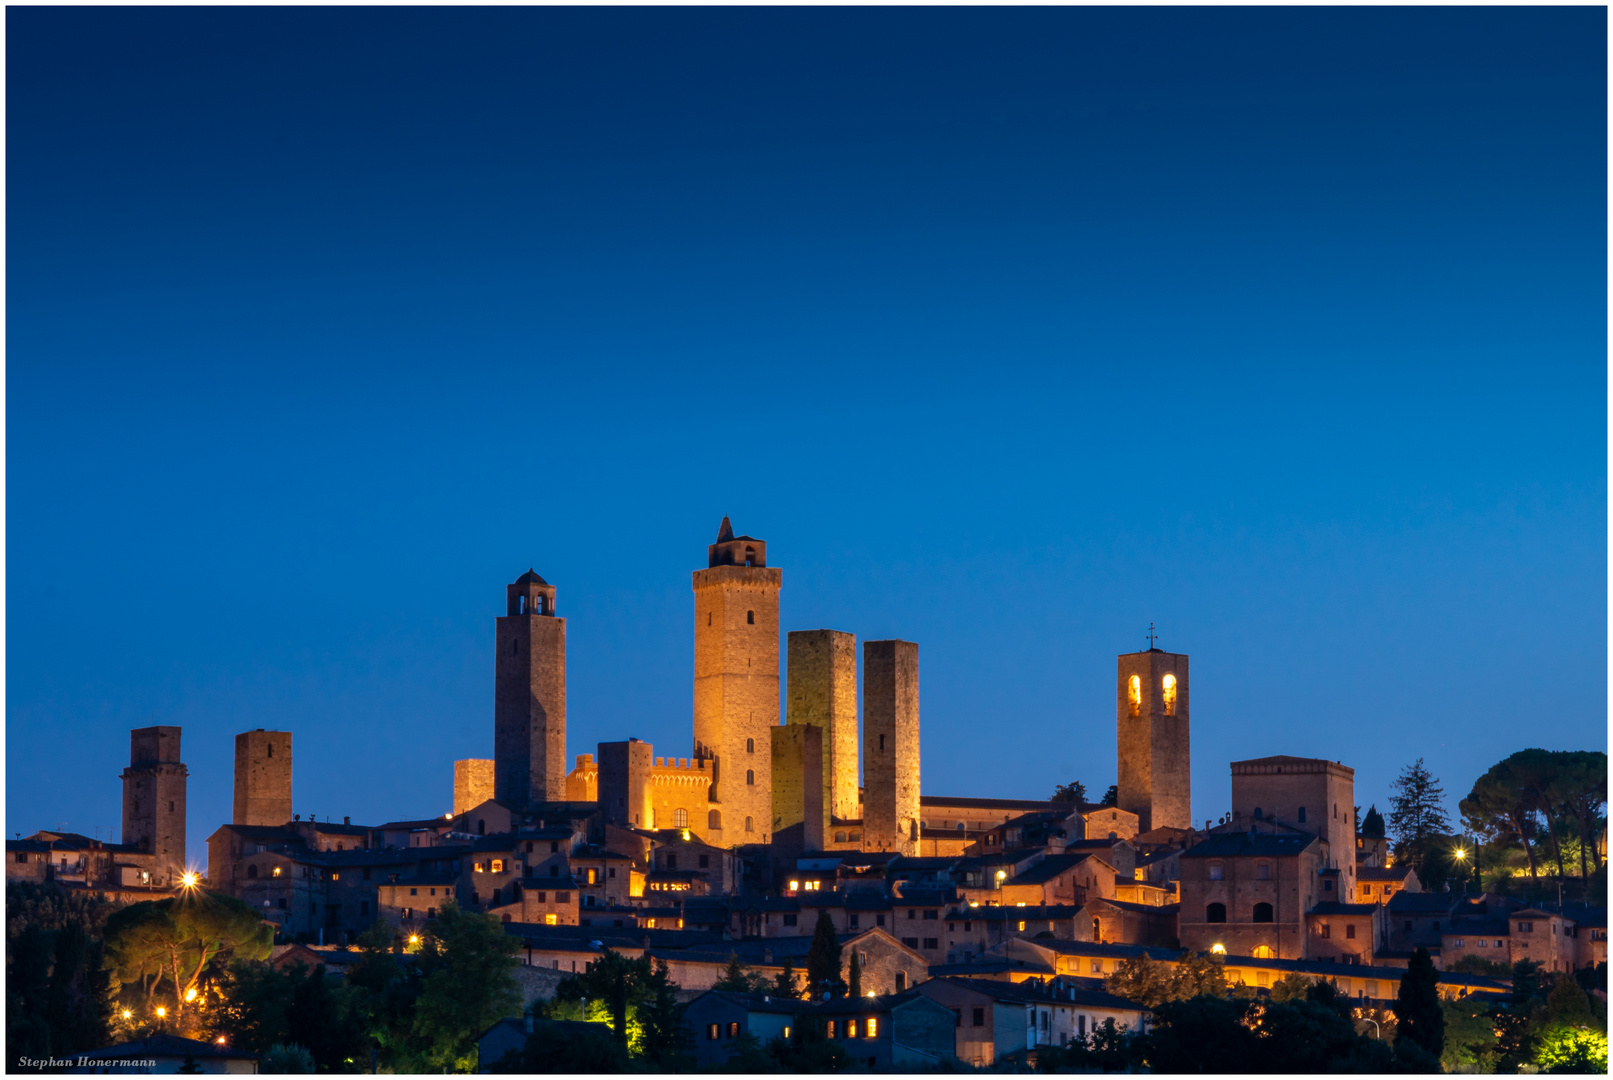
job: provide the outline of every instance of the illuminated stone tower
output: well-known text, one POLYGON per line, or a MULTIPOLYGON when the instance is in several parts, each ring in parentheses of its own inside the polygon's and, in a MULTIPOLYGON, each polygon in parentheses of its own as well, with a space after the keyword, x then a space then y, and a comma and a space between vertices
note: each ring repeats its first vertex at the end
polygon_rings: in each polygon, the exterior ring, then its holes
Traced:
POLYGON ((858 762, 856 640, 852 633, 824 629, 789 632, 787 636, 786 725, 810 725, 823 730, 822 754, 823 790, 821 804, 826 820, 831 815, 847 822, 858 817, 858 762))
POLYGON ((281 826, 292 820, 292 732, 258 730, 237 734, 235 741, 233 823, 238 825, 281 826))
POLYGON ((124 782, 122 841, 157 857, 152 876, 152 885, 176 884, 184 869, 186 837, 186 792, 188 771, 180 759, 181 728, 177 726, 156 726, 131 730, 131 762, 121 775, 124 782))
POLYGON ((1138 815, 1140 832, 1162 827, 1191 829, 1188 656, 1154 649, 1117 657, 1117 740, 1119 808, 1138 815))
POLYGON ((708 831, 708 843, 725 846, 768 842, 773 813, 771 798, 772 730, 779 721, 779 594, 782 572, 766 565, 765 542, 748 536, 735 537, 728 518, 724 516, 716 542, 708 547, 708 568, 692 573, 695 598, 695 673, 693 699, 694 755, 701 759, 713 759, 712 810, 718 813, 708 831))
POLYGON ((863 851, 898 851, 907 855, 917 855, 920 805, 920 763, 918 645, 898 640, 864 642, 863 671, 863 748, 864 760, 863 851))
POLYGON ((566 764, 565 620, 555 615, 555 588, 530 569, 507 588, 507 614, 496 621, 495 726, 495 759, 494 797, 519 814, 537 803, 566 799, 566 764))

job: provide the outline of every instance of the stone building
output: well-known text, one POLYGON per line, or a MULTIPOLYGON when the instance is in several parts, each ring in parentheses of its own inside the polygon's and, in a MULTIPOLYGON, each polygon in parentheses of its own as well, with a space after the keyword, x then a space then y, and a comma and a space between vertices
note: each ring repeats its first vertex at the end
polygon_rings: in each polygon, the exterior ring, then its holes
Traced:
POLYGON ((918 853, 920 810, 920 759, 918 646, 912 642, 889 640, 864 642, 864 792, 862 842, 865 851, 893 851, 912 856, 918 853))
POLYGON ((1203 951, 1219 948, 1232 955, 1300 959, 1310 958, 1307 913, 1321 900, 1320 871, 1323 867, 1322 844, 1315 836, 1292 830, 1277 832, 1224 832, 1212 835, 1182 854, 1178 935, 1184 949, 1203 951))
POLYGON ((176 885, 185 869, 186 833, 186 787, 188 772, 180 757, 181 728, 177 726, 156 726, 131 730, 131 763, 124 771, 122 843, 155 857, 150 870, 152 886, 176 885))
POLYGON ((822 730, 822 791, 821 802, 824 831, 830 831, 830 818, 849 821, 861 818, 861 801, 859 788, 856 661, 856 638, 850 633, 827 629, 788 632, 787 697, 786 726, 812 726, 822 730))
POLYGON ((716 541, 708 549, 708 567, 692 574, 695 597, 695 664, 693 698, 694 753, 697 760, 713 762, 707 839, 727 846, 768 842, 773 818, 771 787, 772 730, 779 722, 779 595, 782 571, 766 566, 766 542, 749 536, 735 536, 725 516, 716 541))
MULTIPOLYGON (((458 815, 494 797, 496 788, 496 761, 489 759, 462 759, 454 762, 453 814, 458 815)), ((569 788, 565 797, 571 798, 569 788)))
POLYGON ((1191 829, 1191 801, 1188 656, 1152 648, 1144 652, 1120 655, 1117 665, 1117 750, 1119 807, 1136 815, 1142 833, 1161 827, 1191 829))
POLYGON ((235 739, 233 824, 278 826, 292 820, 292 733, 283 731, 267 731, 262 728, 238 734, 235 739))
POLYGON ((531 569, 507 587, 507 614, 496 620, 494 721, 495 735, 495 798, 511 809, 520 813, 535 804, 564 800, 566 793, 566 725, 565 620, 555 614, 556 589, 531 569))
POLYGON ((1324 867, 1340 871, 1336 894, 1323 896, 1323 901, 1353 903, 1356 899, 1356 824, 1354 820, 1354 770, 1337 762, 1280 755, 1231 763, 1233 823, 1246 827, 1258 827, 1251 823, 1272 823, 1315 835, 1323 842, 1324 867))

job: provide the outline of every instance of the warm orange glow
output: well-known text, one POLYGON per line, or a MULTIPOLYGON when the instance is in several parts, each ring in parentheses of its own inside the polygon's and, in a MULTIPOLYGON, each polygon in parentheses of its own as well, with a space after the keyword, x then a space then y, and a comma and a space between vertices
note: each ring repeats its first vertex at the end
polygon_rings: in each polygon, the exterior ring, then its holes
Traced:
POLYGON ((187 889, 192 889, 198 886, 199 880, 199 875, 191 871, 187 871, 181 875, 181 886, 187 889))
POLYGON ((1128 697, 1130 709, 1130 715, 1134 717, 1140 715, 1141 695, 1141 681, 1139 675, 1132 675, 1129 680, 1128 687, 1128 697))
POLYGON ((282 869, 279 865, 272 867, 272 877, 280 877, 282 873, 282 869))
POLYGON ((418 946, 420 942, 419 936, 415 934, 411 934, 408 939, 408 944, 411 946, 418 946))
POLYGON ((197 995, 197 990, 193 987, 186 989, 184 997, 187 1002, 191 1002, 195 1000, 197 995))
POLYGON ((166 1008, 162 1006, 158 1006, 156 1009, 156 1015, 160 1018, 166 1017, 166 1008))
POLYGON ((1226 949, 1224 945, 1220 943, 1216 943, 1211 946, 1211 953, 1217 955, 1226 955, 1226 949))
POLYGON ((546 925, 558 925, 558 914, 550 913, 544 916, 544 921, 546 925))
POLYGON ((1466 856, 1466 851, 1462 848, 1459 847, 1455 850, 1454 855, 1457 860, 1463 860, 1466 856))
POLYGON ((124 1020, 129 1020, 132 1016, 132 1011, 129 1009, 122 1009, 121 1015, 124 1020))
MULTIPOLYGON (((866 1026, 865 1035, 868 1039, 877 1037, 878 1023, 876 1018, 871 1017, 866 1020, 866 1026)), ((871 991, 868 996, 874 996, 871 991)))
POLYGON ((1166 674, 1162 679, 1164 711, 1166 715, 1173 715, 1176 701, 1177 683, 1174 675, 1166 674))
POLYGON ((226 1040, 225 1036, 219 1036, 215 1041, 219 1044, 225 1044, 226 1040))
POLYGON ((1274 953, 1271 947, 1263 945, 1255 947, 1252 951, 1251 955, 1256 958, 1266 959, 1274 957, 1274 953))

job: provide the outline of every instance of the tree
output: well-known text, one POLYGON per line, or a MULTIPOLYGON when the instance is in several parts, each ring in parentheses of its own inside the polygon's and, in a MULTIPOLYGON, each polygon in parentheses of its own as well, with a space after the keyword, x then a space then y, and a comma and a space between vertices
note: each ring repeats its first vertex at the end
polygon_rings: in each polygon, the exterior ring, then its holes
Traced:
POLYGON ((862 998, 861 979, 861 968, 857 951, 853 948, 849 963, 848 986, 848 996, 853 999, 858 999, 862 998))
POLYGON ((1558 768, 1558 792, 1561 806, 1574 820, 1578 827, 1580 868, 1582 877, 1588 877, 1590 869, 1599 870, 1602 864, 1599 846, 1596 841, 1598 820, 1607 803, 1607 753, 1600 751, 1571 751, 1551 755, 1558 768), (1591 854, 1591 863, 1588 869, 1586 862, 1587 848, 1591 854))
POLYGON ((1079 805, 1086 803, 1086 790, 1084 784, 1078 780, 1069 783, 1057 785, 1050 801, 1056 803, 1079 805))
POLYGON ((1438 994, 1437 974, 1427 949, 1419 947, 1414 953, 1400 982, 1395 1009, 1398 1020, 1396 1048, 1408 1040, 1436 1059, 1442 1054, 1444 1039, 1444 1014, 1438 994))
POLYGON ((645 1059, 659 1072, 680 1072, 689 1062, 689 1034, 682 1020, 687 1006, 677 1001, 677 985, 671 981, 669 967, 664 960, 657 959, 648 976, 642 981, 641 992, 644 1002, 640 1009, 645 1059))
POLYGON ((788 998, 799 998, 801 994, 797 979, 797 975, 791 958, 786 956, 781 972, 776 976, 772 992, 777 996, 788 998))
POLYGON ((1111 785, 1105 792, 1100 802, 1100 806, 1113 807, 1118 805, 1118 785, 1111 785))
POLYGON ((1255 1006, 1250 1000, 1202 996, 1189 999, 1163 1002, 1153 1010, 1153 1027, 1146 1040, 1146 1057, 1151 1070, 1156 1073, 1210 1073, 1243 1074, 1268 1071, 1267 1056, 1257 1033, 1249 1021, 1255 1006))
POLYGON ((1384 819, 1373 803, 1369 808, 1365 817, 1361 819, 1360 833, 1363 837, 1372 838, 1385 838, 1386 830, 1384 819))
POLYGON ((844 995, 846 987, 841 975, 842 967, 842 948, 827 909, 821 909, 815 928, 807 958, 808 983, 813 999, 818 1001, 826 993, 838 996, 844 995))
POLYGON ((1432 838, 1452 831, 1443 805, 1444 791, 1420 758, 1413 764, 1406 767, 1392 784, 1391 807, 1389 825, 1395 835, 1397 852, 1417 865, 1420 874, 1428 845, 1432 838))
POLYGON ((751 969, 742 963, 736 953, 731 953, 727 966, 722 977, 712 986, 713 990, 759 994, 768 992, 771 988, 771 981, 766 976, 751 969))
POLYGON ((261 1071, 266 1073, 289 1074, 311 1074, 316 1072, 316 1066, 310 1053, 303 1047, 293 1044, 276 1044, 265 1053, 260 1064, 261 1071))
POLYGON ((549 1020, 537 1019, 523 1049, 518 1052, 513 1051, 489 1067, 492 1073, 570 1074, 623 1073, 629 1070, 629 1056, 625 1047, 603 1024, 562 1024, 549 1020))
POLYGON ((1497 1071, 1497 1035, 1489 1004, 1470 996, 1445 1001, 1442 1006, 1444 1014, 1444 1047, 1439 1060, 1447 1072, 1492 1073, 1497 1071))
POLYGON ((502 922, 492 915, 465 912, 450 900, 428 924, 417 958, 422 980, 413 1023, 413 1033, 424 1041, 424 1062, 434 1070, 446 1068, 458 1071, 475 1068, 476 1037, 501 1018, 519 1014, 521 997, 514 974, 519 941, 504 932, 502 922))
POLYGON ((111 914, 106 923, 106 950, 116 973, 123 982, 138 982, 150 978, 148 995, 154 995, 164 978, 173 985, 173 1014, 176 1025, 184 1018, 187 991, 196 989, 208 965, 231 958, 266 961, 272 948, 273 930, 249 905, 220 893, 198 890, 179 897, 136 903, 111 914))
POLYGON ((1173 966, 1153 960, 1145 955, 1121 961, 1115 973, 1105 980, 1104 987, 1107 992, 1152 1008, 1164 1002, 1180 1001, 1203 995, 1222 997, 1227 995, 1229 988, 1222 965, 1205 957, 1190 954, 1184 957, 1173 966))
POLYGON ((1300 973, 1291 973, 1273 982, 1270 991, 1270 1001, 1277 1003, 1304 998, 1313 986, 1313 979, 1300 973))

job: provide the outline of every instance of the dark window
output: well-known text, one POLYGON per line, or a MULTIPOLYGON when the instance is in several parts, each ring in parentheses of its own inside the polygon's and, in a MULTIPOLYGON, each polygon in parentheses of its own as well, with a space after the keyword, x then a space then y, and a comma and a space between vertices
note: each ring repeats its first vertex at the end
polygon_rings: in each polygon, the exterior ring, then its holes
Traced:
POLYGON ((929 950, 933 950, 938 948, 938 939, 934 938, 923 938, 923 948, 929 950))
POLYGON ((977 1027, 981 1027, 985 1026, 984 1011, 984 1007, 974 1007, 972 1010, 972 1026, 977 1027))
POLYGON ((248 865, 246 876, 250 879, 256 879, 258 876, 258 867, 255 865, 248 865))
POLYGON ((1356 928, 1354 924, 1346 924, 1346 934, 1345 932, 1346 939, 1354 939, 1356 935, 1356 928))
POLYGON ((882 752, 885 748, 885 737, 882 733, 879 737, 879 748, 882 752))
POLYGON ((747 770, 746 774, 747 780, 747 785, 755 785, 755 775, 754 770, 747 770))
POLYGON ((859 926, 859 914, 854 912, 848 914, 849 927, 856 928, 859 926))
POLYGON ((923 916, 924 920, 935 920, 938 916, 938 912, 935 910, 925 910, 923 916))
POLYGON ((708 814, 708 829, 717 830, 721 828, 721 816, 718 810, 712 809, 708 814))
POLYGON ((362 879, 367 881, 372 879, 372 870, 369 868, 365 868, 362 872, 362 879))
POLYGON ((359 902, 359 914, 366 917, 369 913, 369 901, 365 900, 359 902))
POLYGON ((700 854, 698 858, 698 864, 701 869, 709 868, 709 854, 700 854))
POLYGON ((1224 904, 1217 902, 1207 904, 1205 918, 1207 923, 1226 923, 1226 908, 1224 904))
POLYGON ((478 819, 477 828, 478 835, 485 835, 486 831, 486 826, 485 819, 478 819))
POLYGON ((1330 924, 1324 922, 1319 925, 1320 933, 1320 937, 1323 939, 1330 939, 1331 935, 1330 930, 1330 924))
POLYGON ((551 853, 558 853, 558 842, 554 840, 551 844, 551 853))
POLYGON ((665 867, 669 870, 673 870, 677 868, 677 852, 667 851, 665 857, 665 867))
POLYGON ((278 898, 276 902, 277 909, 284 910, 287 908, 287 900, 284 898, 278 898))
POLYGON ((747 753, 755 753, 755 743, 753 738, 747 739, 747 753))
POLYGON ((28 852, 20 852, 15 853, 15 862, 22 864, 26 864, 28 861, 28 852))
POLYGON ((1305 823, 1307 819, 1306 809, 1303 805, 1298 808, 1298 823, 1305 823))
POLYGON ((916 937, 904 937, 902 940, 903 945, 913 949, 917 949, 919 944, 919 939, 916 937))
POLYGON ((613 879, 614 879, 615 875, 615 867, 610 867, 607 871, 607 877, 613 879))
POLYGON ((754 624, 754 611, 747 611, 747 624, 754 624))
POLYGON ((912 920, 917 918, 917 913, 916 909, 909 909, 907 917, 912 920))
POLYGON ((1273 906, 1269 903, 1262 902, 1255 904, 1253 908, 1252 921, 1256 923, 1269 923, 1273 922, 1273 906))
POLYGON ((783 916, 783 925, 787 927, 797 927, 798 916, 792 913, 788 913, 783 916))
POLYGON ((558 904, 565 904, 569 903, 569 891, 557 891, 555 894, 555 902, 558 904))
POLYGON ((1262 820, 1263 816, 1262 809, 1259 807, 1255 807, 1253 813, 1253 818, 1256 820, 1262 820))
POLYGON ((1324 891, 1333 891, 1334 882, 1331 878, 1324 880, 1324 891))
POLYGON ((525 851, 528 853, 532 853, 534 849, 534 845, 532 841, 527 841, 525 847, 525 851))
POLYGON ((876 914, 876 925, 882 928, 885 924, 885 917, 883 913, 876 914))

